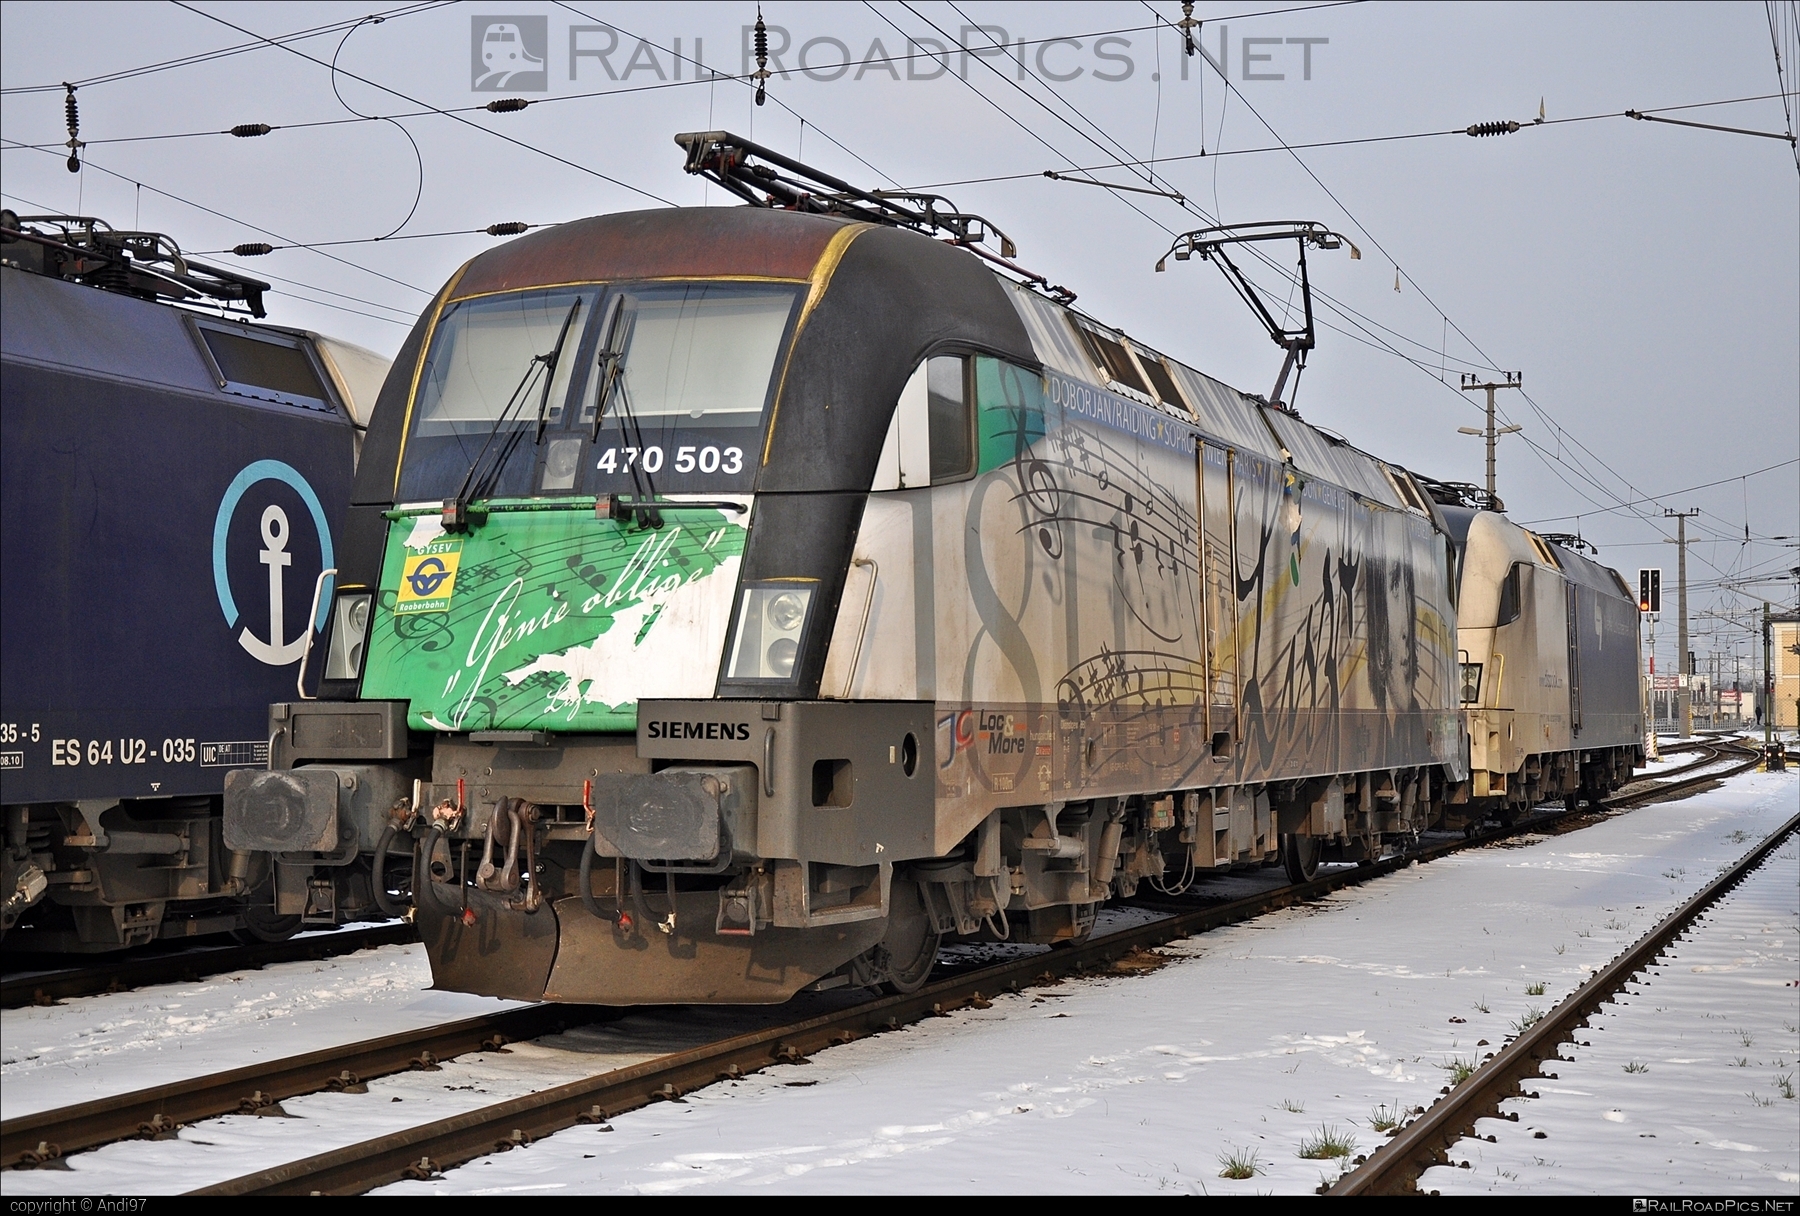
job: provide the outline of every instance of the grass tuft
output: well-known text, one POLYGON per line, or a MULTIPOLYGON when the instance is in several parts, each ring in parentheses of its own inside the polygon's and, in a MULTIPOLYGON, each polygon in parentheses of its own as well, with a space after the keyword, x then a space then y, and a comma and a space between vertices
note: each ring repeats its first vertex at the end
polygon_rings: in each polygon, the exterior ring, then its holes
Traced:
POLYGON ((1515 1035, 1522 1035, 1533 1026, 1544 1018, 1544 1011, 1532 1005, 1520 1017, 1510 1023, 1515 1035))
POLYGON ((1438 1066, 1448 1073, 1452 1087, 1461 1083, 1474 1073, 1479 1065, 1479 1061, 1472 1059, 1465 1059, 1459 1056, 1454 1058, 1449 1062, 1438 1066))
POLYGON ((1375 1132, 1385 1134, 1394 1130, 1401 1125, 1402 1111, 1397 1107, 1382 1104, 1372 1108, 1369 1117, 1369 1125, 1375 1132))
POLYGON ((1648 1065, 1639 1061, 1633 1060, 1626 1063, 1623 1067, 1623 1071, 1627 1073, 1647 1073, 1649 1069, 1648 1065))
POLYGON ((1304 1103, 1291 1099, 1284 1099, 1280 1104, 1281 1109, 1290 1113, 1304 1113, 1305 1108, 1304 1103))
POLYGON ((1233 1148, 1228 1152, 1220 1153, 1218 1158, 1221 1165, 1220 1177, 1235 1180, 1249 1179, 1258 1173, 1266 1172, 1258 1160, 1257 1151, 1253 1148, 1233 1148))
POLYGON ((1546 982, 1539 981, 1527 985, 1525 992, 1527 996, 1541 996, 1545 994, 1546 990, 1546 982))
POLYGON ((1309 1136, 1301 1142, 1297 1153, 1301 1158, 1311 1160, 1322 1160, 1348 1158, 1356 1150, 1357 1142, 1354 1136, 1336 1127, 1327 1127, 1322 1124, 1317 1134, 1309 1136))
POLYGON ((1779 1075, 1774 1080, 1775 1086, 1784 1098, 1791 1100, 1796 1099, 1796 1093, 1795 1078, 1793 1074, 1779 1075))

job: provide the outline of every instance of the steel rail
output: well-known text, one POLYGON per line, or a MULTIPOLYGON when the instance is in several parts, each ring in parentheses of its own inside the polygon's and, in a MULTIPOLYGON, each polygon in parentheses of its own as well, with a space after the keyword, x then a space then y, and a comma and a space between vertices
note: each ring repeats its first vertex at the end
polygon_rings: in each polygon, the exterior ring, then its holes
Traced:
POLYGON ((157 983, 192 982, 209 975, 291 961, 312 961, 382 945, 418 942, 417 930, 409 923, 401 922, 272 942, 192 950, 152 956, 138 956, 98 966, 7 977, 0 981, 0 1007, 9 1009, 32 1005, 50 1005, 67 998, 122 991, 157 983))
POLYGON ((1333 1196, 1413 1193, 1418 1177, 1429 1167, 1447 1162, 1447 1154, 1482 1117, 1499 1117, 1502 1101, 1536 1095, 1520 1093, 1521 1080, 1536 1076, 1541 1062, 1559 1057, 1560 1048, 1589 1017, 1650 965, 1704 911, 1751 873, 1800 826, 1798 813, 1711 883, 1662 920, 1657 926, 1553 1008, 1545 1017, 1490 1058, 1419 1117, 1324 1192, 1333 1196))
MULTIPOLYGON (((121 1139, 165 1133, 183 1124, 279 1102, 285 1098, 330 1087, 347 1072, 362 1082, 411 1068, 428 1052, 437 1063, 451 1058, 460 1050, 476 1050, 498 1033, 515 1040, 531 1037, 530 1011, 551 1011, 549 1023, 589 1020, 611 1014, 594 1007, 542 1005, 505 1014, 338 1046, 286 1060, 278 1060, 67 1108, 46 1111, 0 1123, 0 1163, 21 1167, 121 1139)), ((1298 887, 1290 886, 1189 912, 1125 932, 1137 935, 1122 944, 1118 932, 1087 943, 1085 949, 1109 962, 1113 955, 1242 920, 1388 872, 1416 858, 1427 859, 1508 833, 1503 832, 1390 859, 1377 865, 1336 872, 1298 887)), ((1058 950, 1032 957, 1026 972, 1059 974, 1088 965, 1073 951, 1058 950)), ((1016 976, 997 983, 984 968, 967 987, 972 993, 1020 985, 1016 976)), ((933 988, 933 1004, 942 1004, 948 980, 933 988)), ((1525 831, 1545 823, 1541 815, 1510 830, 1525 831)))
MULTIPOLYGON (((1760 763, 1760 755, 1750 754, 1747 758, 1730 767, 1707 773, 1701 773, 1676 781, 1663 781, 1643 789, 1614 795, 1599 804, 1607 809, 1625 810, 1667 799, 1753 769, 1760 763)), ((1683 772, 1717 762, 1721 754, 1731 752, 1743 755, 1747 749, 1731 745, 1719 746, 1713 758, 1676 770, 1683 772)))
POLYGON ((357 1194, 406 1178, 424 1178, 488 1154, 520 1146, 581 1123, 601 1123, 618 1114, 777 1065, 804 1063, 810 1053, 969 1006, 985 1007, 986 997, 1075 976, 1136 971, 1151 964, 1144 953, 1169 942, 1312 900, 1412 865, 1544 826, 1547 821, 1584 813, 1565 809, 1470 839, 1456 839, 1244 898, 1106 934, 1082 944, 1055 949, 965 972, 930 984, 913 994, 880 998, 839 1011, 719 1041, 212 1185, 192 1192, 197 1195, 357 1194))
POLYGON ((552 1033, 567 1026, 608 1016, 608 1011, 571 1006, 533 1005, 247 1066, 120 1095, 0 1121, 0 1160, 9 1166, 33 1166, 81 1150, 128 1138, 165 1136, 188 1123, 229 1113, 282 1114, 277 1105, 285 1098, 325 1090, 357 1092, 372 1077, 411 1070, 434 1070, 441 1062, 461 1054, 552 1033))
MULTIPOLYGON (((1582 812, 1563 809, 1470 838, 1438 843, 1381 861, 1108 934, 1075 947, 1050 951, 949 977, 908 998, 885 998, 836 1014, 748 1036, 754 1043, 746 1055, 729 1040, 574 1084, 585 1087, 612 1078, 622 1090, 589 1104, 612 1114, 693 1086, 682 1059, 722 1053, 724 1076, 790 1060, 794 1050, 810 1050, 982 1000, 981 996, 1111 966, 1122 956, 1310 900, 1420 861, 1424 862, 1511 835, 1535 831, 1582 812)), ((24 1166, 119 1139, 166 1134, 186 1123, 230 1113, 266 1109, 285 1098, 430 1065, 492 1044, 498 1035, 516 1041, 612 1013, 589 1007, 539 1005, 505 1013, 328 1049, 59 1110, 46 1111, 0 1124, 0 1162, 24 1166)), ((302 1162, 221 1184, 243 1194, 284 1181, 302 1162)), ((450 1160, 443 1148, 419 1154, 441 1164, 450 1160)), ((1677 791, 1666 784, 1647 792, 1654 798, 1677 791)), ((501 1103, 498 1121, 520 1118, 501 1103)), ((423 1128, 399 1134, 411 1145, 423 1128)), ((322 943, 351 935, 307 939, 322 943)))

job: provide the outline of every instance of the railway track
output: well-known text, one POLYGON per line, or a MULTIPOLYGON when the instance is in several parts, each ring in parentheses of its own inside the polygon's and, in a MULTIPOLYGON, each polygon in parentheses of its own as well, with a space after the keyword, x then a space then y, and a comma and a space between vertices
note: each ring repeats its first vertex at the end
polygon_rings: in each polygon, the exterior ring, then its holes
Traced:
POLYGON ((1697 918, 1743 880, 1800 827, 1800 815, 1795 815, 1737 862, 1571 994, 1523 1034, 1512 1040, 1423 1114, 1324 1192, 1331 1195, 1384 1195, 1416 1193, 1416 1181, 1427 1168, 1448 1162, 1448 1152, 1485 1117, 1510 1117, 1501 1113, 1501 1102, 1531 1094, 1521 1092, 1523 1084, 1539 1076, 1540 1064, 1559 1057, 1561 1045, 1570 1041, 1590 1016, 1654 963, 1662 952, 1692 926, 1697 918))
MULTIPOLYGON (((969 969, 936 981, 910 996, 891 996, 693 1048, 217 1184, 196 1193, 229 1195, 361 1192, 402 1178, 423 1176, 585 1121, 594 1122, 725 1079, 803 1059, 812 1052, 985 1001, 985 996, 1087 974, 1128 972, 1154 966, 1146 952, 1173 941, 1305 902, 1402 868, 1517 834, 1550 830, 1564 821, 1591 816, 1594 810, 1562 808, 1468 839, 1444 840, 1371 865, 1332 871, 1314 880, 1177 913, 1068 947, 969 969)), ((257 1113, 298 1094, 354 1087, 378 1076, 426 1066, 503 1041, 526 1039, 613 1015, 598 1009, 544 1005, 344 1046, 0 1123, 0 1162, 27 1167, 118 1139, 167 1135, 183 1124, 231 1113, 257 1113)), ((1701 774, 1605 801, 1602 808, 1615 811, 1672 796, 1755 765, 1752 756, 1727 771, 1701 774)), ((1678 771, 1714 764, 1717 751, 1678 771)))
MULTIPOLYGON (((91 997, 159 984, 186 984, 230 971, 252 970, 280 962, 313 962, 377 946, 417 943, 419 931, 404 922, 289 939, 284 941, 233 946, 208 946, 60 970, 26 971, 0 979, 0 1009, 19 1009, 24 1006, 51 1006, 71 997, 91 997)), ((1662 749, 1666 752, 1706 752, 1702 756, 1660 773, 1647 773, 1632 783, 1647 782, 1647 796, 1656 798, 1669 789, 1665 780, 1715 762, 1731 746, 1692 741, 1662 749)), ((1618 809, 1636 805, 1640 792, 1607 799, 1607 806, 1618 809)))
POLYGON ((18 974, 0 979, 0 1007, 10 1009, 33 1005, 50 1005, 69 998, 124 991, 157 983, 192 982, 211 975, 293 961, 314 961, 376 946, 417 942, 417 930, 407 921, 380 925, 293 938, 279 942, 188 949, 165 954, 132 956, 87 967, 18 974))
MULTIPOLYGON (((160 983, 193 982, 211 975, 293 961, 313 961, 379 945, 416 943, 416 929, 402 922, 291 939, 282 942, 194 948, 166 954, 134 956, 78 968, 26 972, 0 978, 0 1009, 53 1004, 69 998, 119 992, 160 983)), ((1716 762, 1723 753, 1738 749, 1734 743, 1691 740, 1663 748, 1664 753, 1699 752, 1704 754, 1666 771, 1640 777, 1626 788, 1634 792, 1614 796, 1604 804, 1617 810, 1640 804, 1639 799, 1655 799, 1671 789, 1666 780, 1716 762), (1647 787, 1641 794, 1633 788, 1641 784, 1647 787)))

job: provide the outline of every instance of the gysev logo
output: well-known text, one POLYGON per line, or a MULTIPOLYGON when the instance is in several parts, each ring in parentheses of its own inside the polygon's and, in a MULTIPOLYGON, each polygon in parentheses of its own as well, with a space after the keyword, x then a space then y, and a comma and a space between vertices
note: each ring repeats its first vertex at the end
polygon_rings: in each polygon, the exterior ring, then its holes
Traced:
MULTIPOLYGON (((258 638, 247 623, 237 637, 241 646, 260 662, 273 666, 289 666, 300 659, 312 629, 324 629, 332 598, 332 578, 328 575, 318 590, 317 616, 290 639, 286 639, 286 574, 294 562, 291 522, 287 512, 278 502, 266 502, 259 515, 260 563, 267 568, 268 639, 258 638)), ((269 481, 287 484, 300 498, 310 516, 325 571, 334 567, 333 546, 325 514, 315 491, 299 472, 282 461, 261 460, 246 466, 227 488, 216 515, 212 551, 215 588, 227 626, 235 629, 241 616, 231 586, 228 551, 237 509, 252 488, 269 481)))
POLYGON ((419 549, 407 548, 393 611, 396 616, 428 612, 446 612, 450 607, 462 545, 460 540, 450 541, 441 540, 432 542, 419 549))

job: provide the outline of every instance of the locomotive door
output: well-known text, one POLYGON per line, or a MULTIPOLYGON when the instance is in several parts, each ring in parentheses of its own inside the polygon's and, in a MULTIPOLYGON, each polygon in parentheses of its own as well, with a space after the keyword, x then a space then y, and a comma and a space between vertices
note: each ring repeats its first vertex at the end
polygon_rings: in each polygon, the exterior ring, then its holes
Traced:
POLYGON ((1200 569, 1205 622, 1207 686, 1207 728, 1217 752, 1231 740, 1238 738, 1238 608, 1235 584, 1236 554, 1234 450, 1201 441, 1196 447, 1200 524, 1200 569))
POLYGON ((1579 597, 1577 584, 1571 580, 1565 582, 1568 656, 1568 680, 1570 703, 1570 718, 1571 734, 1579 734, 1582 727, 1581 700, 1580 637, 1579 597))

